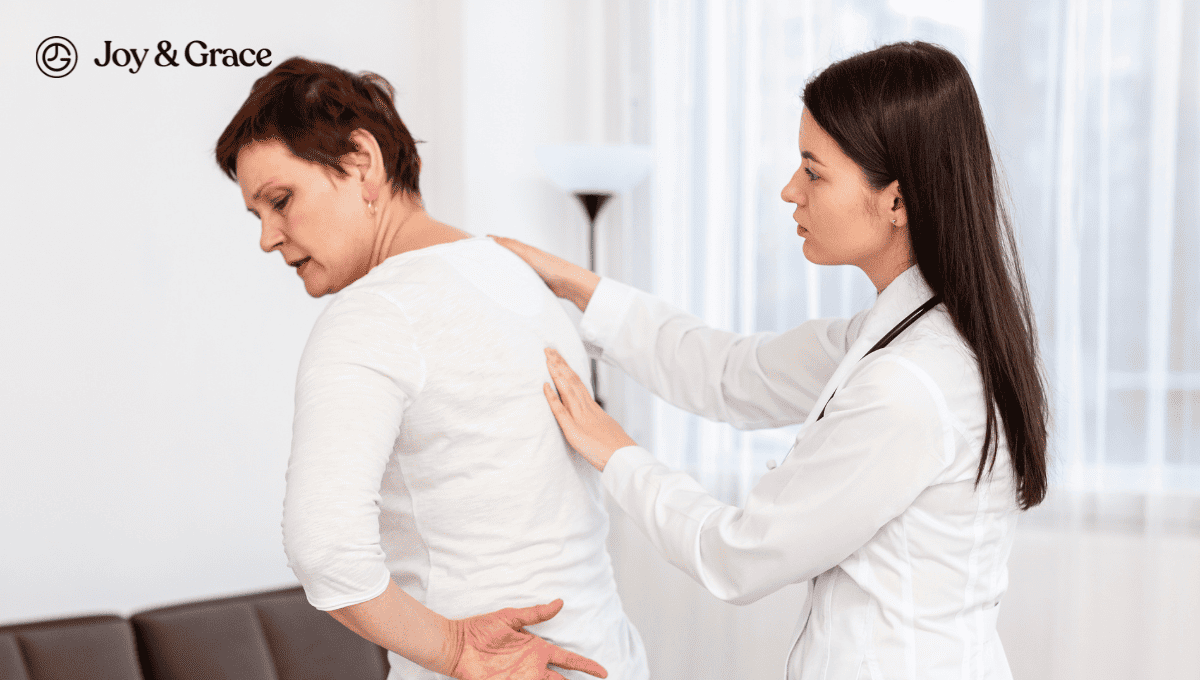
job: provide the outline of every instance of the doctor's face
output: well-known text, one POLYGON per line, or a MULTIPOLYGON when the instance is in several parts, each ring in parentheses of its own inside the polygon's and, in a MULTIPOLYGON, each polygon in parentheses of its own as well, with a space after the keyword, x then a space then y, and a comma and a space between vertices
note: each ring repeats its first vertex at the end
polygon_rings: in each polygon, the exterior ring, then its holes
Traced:
POLYGON ((279 251, 288 265, 296 268, 309 295, 317 297, 340 290, 367 273, 373 246, 374 221, 362 198, 361 186, 353 174, 342 176, 323 165, 298 158, 280 141, 255 142, 243 148, 237 156, 237 178, 247 209, 261 219, 261 248, 266 252, 279 251))
POLYGON ((860 167, 843 152, 835 140, 805 110, 802 115, 799 137, 801 165, 781 193, 782 200, 795 204, 794 216, 798 235, 804 239, 803 253, 811 263, 825 265, 856 265, 868 272, 875 267, 875 261, 893 246, 895 230, 891 222, 892 214, 885 191, 876 191, 868 184, 860 167))

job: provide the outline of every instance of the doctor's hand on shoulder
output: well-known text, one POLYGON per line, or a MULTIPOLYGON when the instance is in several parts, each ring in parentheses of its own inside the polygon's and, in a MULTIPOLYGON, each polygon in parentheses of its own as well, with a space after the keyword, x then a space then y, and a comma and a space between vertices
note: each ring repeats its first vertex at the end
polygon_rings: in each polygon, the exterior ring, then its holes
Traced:
POLYGON ((517 240, 493 235, 488 235, 498 244, 508 249, 520 257, 537 273, 556 296, 573 302, 583 313, 601 278, 592 271, 517 240))
POLYGON ((579 377, 558 352, 551 348, 546 348, 547 365, 554 383, 554 387, 544 383, 544 392, 554 415, 570 445, 601 473, 609 459, 618 449, 637 445, 616 421, 596 403, 579 377))

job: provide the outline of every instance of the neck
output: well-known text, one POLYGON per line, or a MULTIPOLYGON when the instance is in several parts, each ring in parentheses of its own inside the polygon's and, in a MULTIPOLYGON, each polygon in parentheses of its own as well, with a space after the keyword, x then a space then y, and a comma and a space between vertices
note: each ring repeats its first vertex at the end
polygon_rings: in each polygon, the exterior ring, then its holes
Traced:
POLYGON ((915 264, 915 255, 909 242, 907 230, 898 230, 884 249, 873 256, 857 264, 864 272, 872 282, 879 294, 897 277, 915 264))
POLYGON ((911 267, 914 263, 907 260, 894 263, 890 263, 886 266, 870 268, 866 266, 860 267, 868 276, 879 294, 901 274, 911 267))
POLYGON ((381 195, 378 205, 376 219, 377 227, 372 250, 371 269, 390 257, 402 253, 444 243, 470 238, 470 234, 435 220, 429 216, 418 199, 402 193, 386 199, 381 195))

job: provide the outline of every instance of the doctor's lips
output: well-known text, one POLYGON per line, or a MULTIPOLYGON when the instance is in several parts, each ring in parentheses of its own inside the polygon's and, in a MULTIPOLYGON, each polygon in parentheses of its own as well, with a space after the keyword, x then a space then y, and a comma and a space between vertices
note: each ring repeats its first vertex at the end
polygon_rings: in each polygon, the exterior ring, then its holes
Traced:
POLYGON ((301 259, 290 262, 288 262, 289 266, 299 269, 299 267, 311 259, 311 256, 305 257, 301 259))

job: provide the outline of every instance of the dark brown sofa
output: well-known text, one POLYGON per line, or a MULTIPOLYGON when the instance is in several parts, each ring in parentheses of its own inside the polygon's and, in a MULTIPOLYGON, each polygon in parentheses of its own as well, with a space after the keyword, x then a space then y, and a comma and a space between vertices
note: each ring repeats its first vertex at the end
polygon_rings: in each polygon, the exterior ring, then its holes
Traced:
POLYGON ((385 650, 353 634, 323 612, 311 608, 299 587, 247 595, 201 601, 140 612, 127 619, 112 615, 61 619, 0 627, 0 680, 384 680, 388 667, 385 650))

